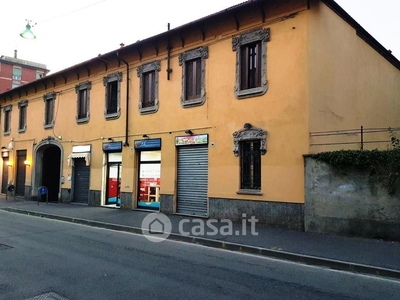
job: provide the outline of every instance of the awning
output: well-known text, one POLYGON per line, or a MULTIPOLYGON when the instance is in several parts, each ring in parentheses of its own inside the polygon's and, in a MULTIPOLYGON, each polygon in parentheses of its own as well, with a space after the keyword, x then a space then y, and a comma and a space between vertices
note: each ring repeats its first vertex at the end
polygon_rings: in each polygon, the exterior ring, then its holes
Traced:
POLYGON ((90 164, 90 153, 84 152, 82 153, 71 153, 68 157, 68 166, 74 166, 74 162, 70 159, 79 158, 84 158, 86 163, 86 166, 89 166, 90 164))

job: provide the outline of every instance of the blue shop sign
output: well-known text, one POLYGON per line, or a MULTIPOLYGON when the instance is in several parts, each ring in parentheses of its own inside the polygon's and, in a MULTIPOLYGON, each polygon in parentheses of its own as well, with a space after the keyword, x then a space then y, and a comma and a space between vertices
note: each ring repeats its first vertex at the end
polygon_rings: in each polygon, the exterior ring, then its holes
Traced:
POLYGON ((122 152, 122 143, 121 141, 119 142, 109 142, 103 143, 103 151, 106 152, 122 152))
POLYGON ((156 138, 158 139, 153 139, 135 140, 134 143, 134 148, 137 149, 161 149, 161 138, 156 138))

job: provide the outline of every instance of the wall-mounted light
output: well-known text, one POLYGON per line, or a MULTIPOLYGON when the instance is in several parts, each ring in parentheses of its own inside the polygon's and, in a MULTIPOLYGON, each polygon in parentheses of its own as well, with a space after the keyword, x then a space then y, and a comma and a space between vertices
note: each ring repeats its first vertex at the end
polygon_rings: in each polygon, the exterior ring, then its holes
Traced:
POLYGON ((113 142, 113 138, 109 137, 111 138, 108 138, 108 141, 113 142))
POLYGON ((194 135, 193 134, 192 130, 188 129, 184 131, 186 132, 185 133, 190 135, 194 135))
POLYGON ((7 161, 6 164, 8 167, 12 167, 12 162, 11 161, 7 161))
POLYGON ((24 164, 29 167, 31 164, 32 163, 28 160, 26 160, 25 159, 24 164))
POLYGON ((147 139, 148 138, 150 137, 146 134, 143 134, 142 137, 147 139))

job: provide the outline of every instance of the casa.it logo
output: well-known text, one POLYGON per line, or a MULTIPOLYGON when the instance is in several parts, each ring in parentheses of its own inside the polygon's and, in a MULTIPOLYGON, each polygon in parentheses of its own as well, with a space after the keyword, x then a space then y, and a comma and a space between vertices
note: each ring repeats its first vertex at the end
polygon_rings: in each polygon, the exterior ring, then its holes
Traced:
POLYGON ((142 233, 149 241, 156 242, 160 242, 168 238, 170 234, 172 229, 172 225, 170 219, 165 215, 161 213, 151 213, 144 218, 141 225, 142 233))

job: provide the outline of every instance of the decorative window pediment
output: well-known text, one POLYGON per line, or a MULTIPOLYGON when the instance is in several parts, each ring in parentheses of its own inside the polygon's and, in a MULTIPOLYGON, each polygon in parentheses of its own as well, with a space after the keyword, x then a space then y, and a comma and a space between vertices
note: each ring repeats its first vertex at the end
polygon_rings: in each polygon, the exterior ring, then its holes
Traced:
POLYGON ((266 131, 259 128, 253 127, 250 123, 246 123, 245 125, 244 123, 244 128, 237 131, 233 133, 234 143, 234 147, 233 151, 234 155, 238 157, 240 153, 240 142, 245 141, 256 140, 260 140, 260 150, 262 155, 266 154, 267 150, 266 149, 267 143, 266 141, 267 133, 266 131))

